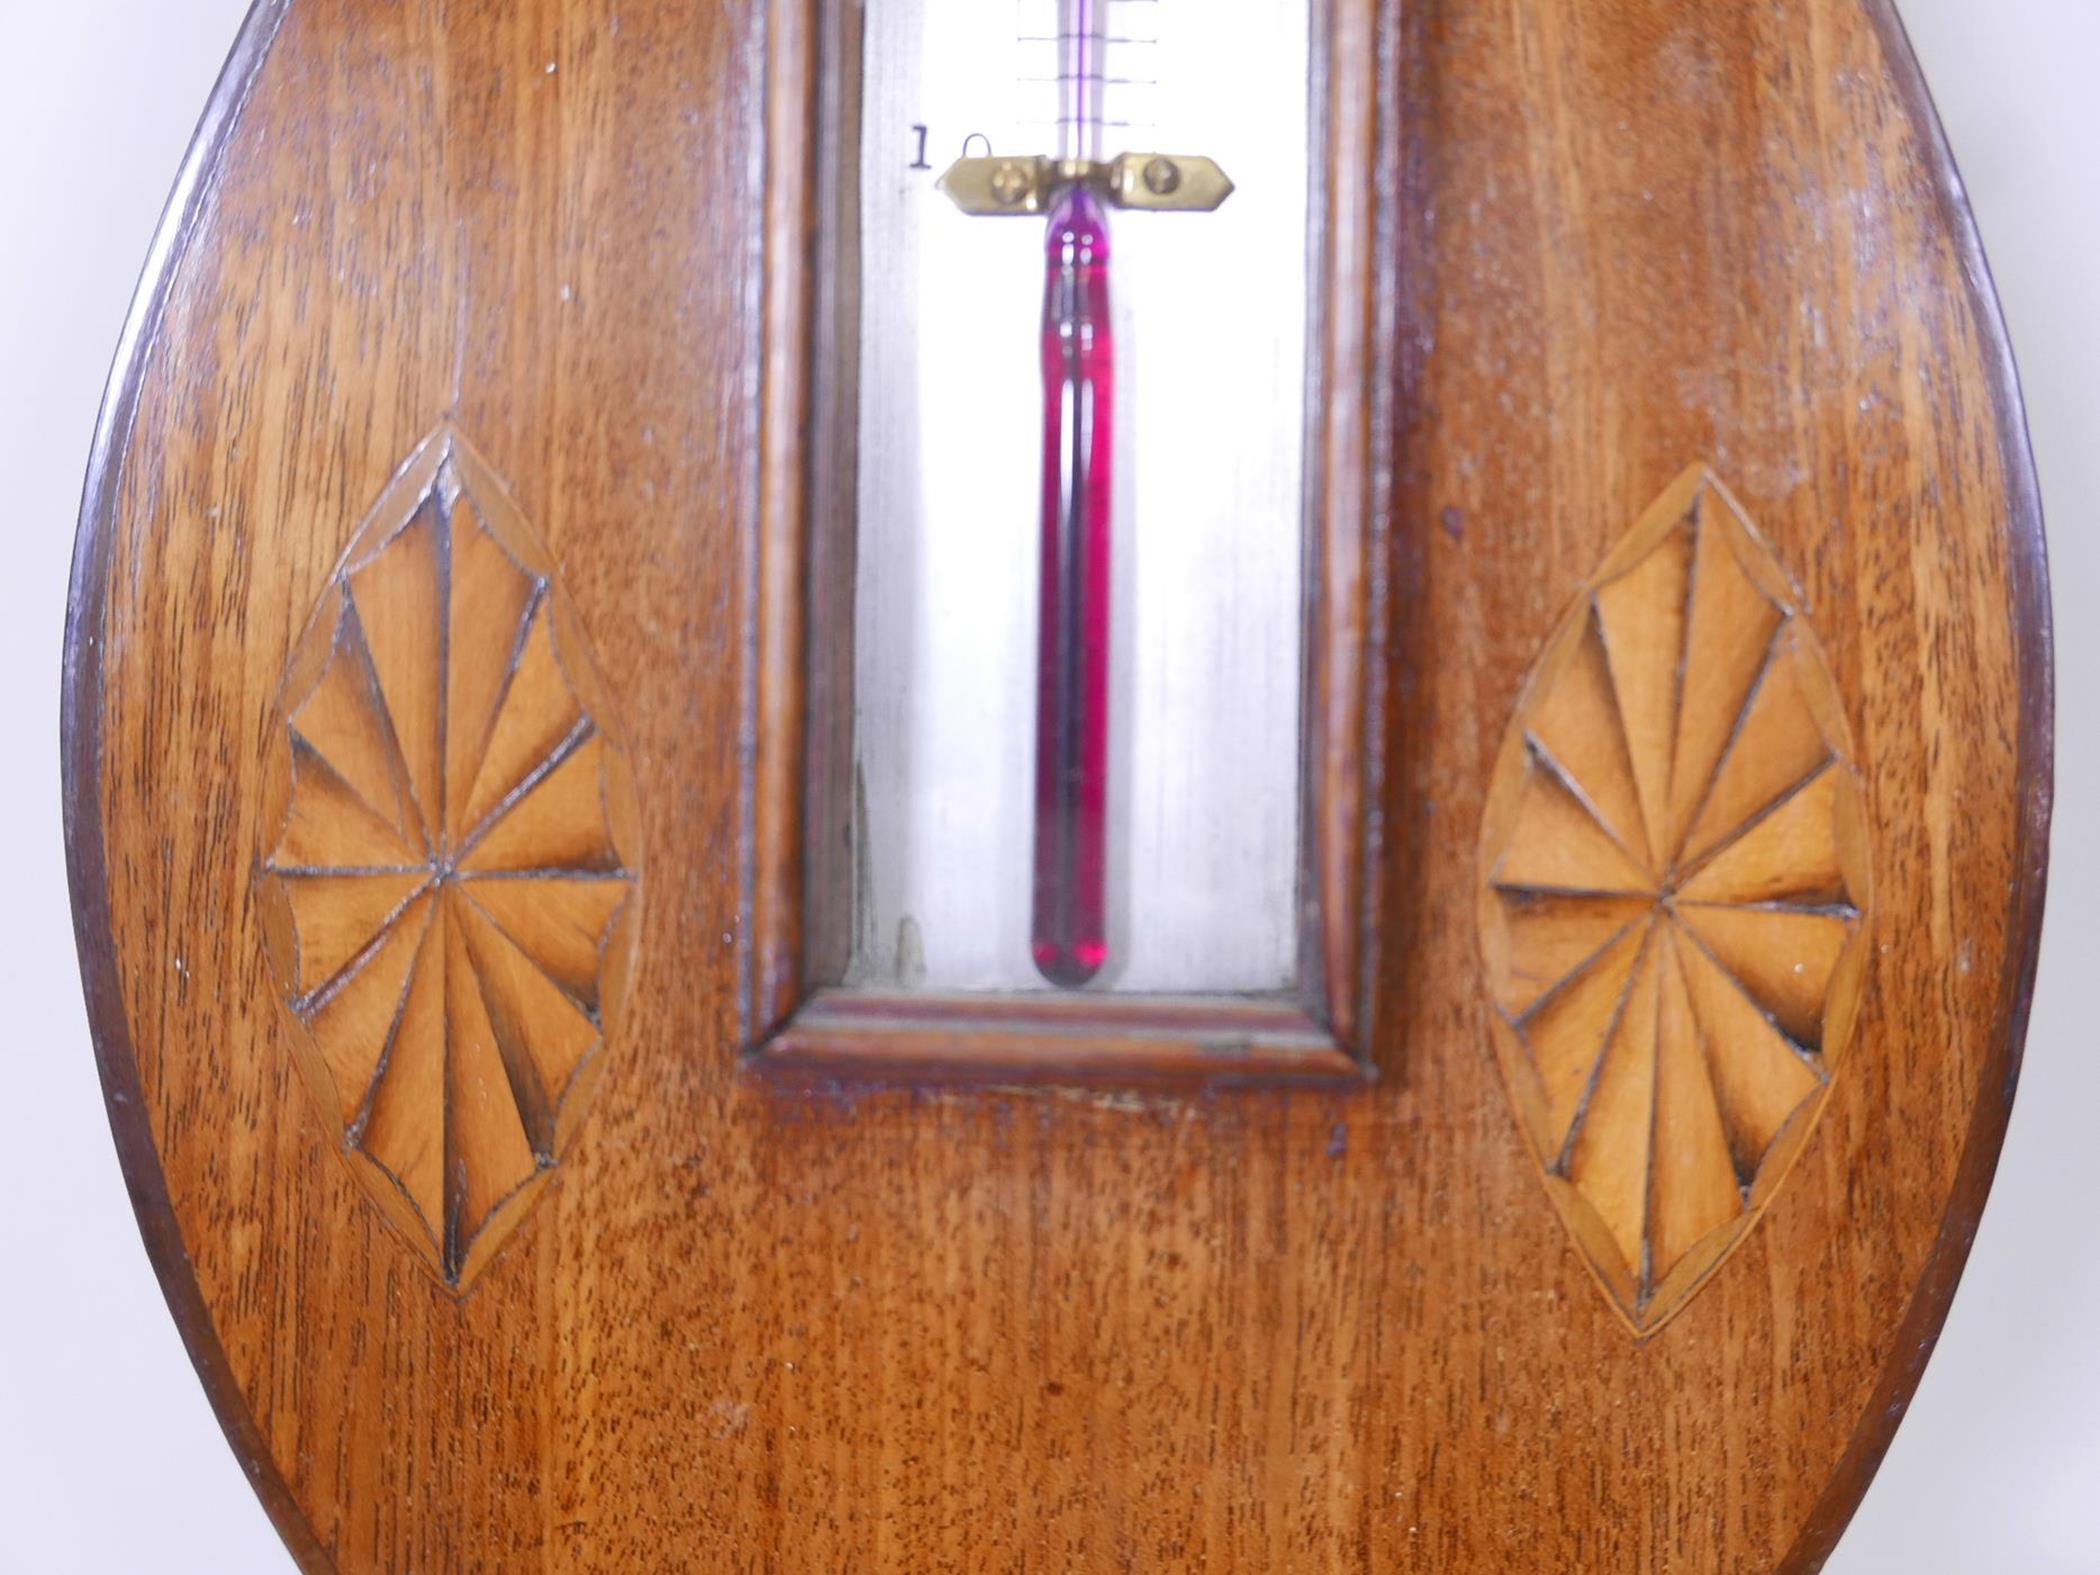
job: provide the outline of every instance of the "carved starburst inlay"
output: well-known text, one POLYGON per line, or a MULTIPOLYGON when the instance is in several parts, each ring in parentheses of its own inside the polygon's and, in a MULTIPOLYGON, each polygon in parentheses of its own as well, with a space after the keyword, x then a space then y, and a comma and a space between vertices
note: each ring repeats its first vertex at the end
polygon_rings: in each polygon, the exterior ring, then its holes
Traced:
POLYGON ((1606 1292, 1638 1332, 1651 1333, 1683 1306, 1765 1209, 1813 1126, 1851 1030, 1863 978, 1869 885, 1862 804, 1846 723, 1825 663, 1786 577, 1733 498, 1698 467, 1677 482, 1614 551, 1553 636, 1527 685, 1499 757, 1484 824, 1480 910, 1493 1036, 1506 1084, 1553 1201, 1606 1292))
POLYGON ((301 1071, 354 1174, 446 1284, 464 1288, 519 1221, 574 1135, 625 992, 637 926, 636 819, 626 761, 610 735, 597 667, 543 549, 495 478, 453 432, 441 431, 420 450, 354 538, 292 655, 272 732, 267 848, 257 876, 267 947, 293 1021, 301 1071))

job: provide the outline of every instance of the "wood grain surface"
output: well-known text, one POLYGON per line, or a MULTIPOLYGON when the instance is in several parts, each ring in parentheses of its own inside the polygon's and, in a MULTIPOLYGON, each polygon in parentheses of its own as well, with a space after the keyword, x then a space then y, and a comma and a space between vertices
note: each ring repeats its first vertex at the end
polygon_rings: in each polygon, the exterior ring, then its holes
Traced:
POLYGON ((657 0, 264 0, 207 117, 128 329, 84 501, 65 673, 68 837, 83 968, 116 1138, 154 1262, 211 1398, 301 1568, 312 1572, 1125 1569, 1722 1572, 1817 1569, 1872 1474, 1945 1314, 2002 1138, 2031 988, 2049 813, 2050 677, 2040 522, 2008 353, 1957 183, 1886 1, 1439 0, 1344 7, 1367 50, 1371 366, 1366 511, 1391 537, 1371 574, 1368 700, 1395 753, 1371 787, 1369 1085, 1201 1093, 771 1085, 739 1065, 743 1008, 773 984, 738 978, 750 841, 750 664, 771 648, 746 617, 753 521, 793 467, 762 435, 768 376, 766 9, 657 0), (1473 913, 1480 820, 1501 739, 1546 638, 1630 521, 1695 459, 1725 477, 1799 587, 1854 744, 1874 860, 1872 968, 1821 1118, 1761 1221, 1665 1328, 1637 1341, 1559 1222, 1500 1083, 1473 913), (536 527, 595 647, 637 777, 650 913, 592 1113, 535 1209, 461 1299, 366 1204, 302 1087, 254 896, 272 710, 293 644, 373 498, 440 419, 467 435, 536 527))

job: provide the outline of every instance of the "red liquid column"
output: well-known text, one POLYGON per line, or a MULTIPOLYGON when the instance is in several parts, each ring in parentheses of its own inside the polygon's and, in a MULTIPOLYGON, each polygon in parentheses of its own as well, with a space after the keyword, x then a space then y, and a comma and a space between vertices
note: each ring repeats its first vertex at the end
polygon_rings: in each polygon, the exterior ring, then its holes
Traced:
POLYGON ((1045 389, 1032 948, 1033 959, 1046 980, 1063 988, 1083 985, 1097 974, 1108 956, 1105 922, 1114 368, 1109 308, 1109 239, 1105 214, 1093 192, 1077 186, 1060 197, 1050 216, 1041 351, 1045 389))

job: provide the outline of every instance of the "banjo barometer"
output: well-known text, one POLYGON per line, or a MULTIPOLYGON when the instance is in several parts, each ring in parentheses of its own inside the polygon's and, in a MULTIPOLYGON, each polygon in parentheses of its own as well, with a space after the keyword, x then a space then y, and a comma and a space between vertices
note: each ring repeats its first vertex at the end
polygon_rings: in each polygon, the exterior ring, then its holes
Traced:
POLYGON ((1890 0, 1668 6, 1656 0, 539 0, 258 0, 204 117, 129 320, 88 475, 67 633, 64 728, 72 897, 98 1060, 143 1236, 209 1397, 298 1567, 311 1575, 776 1570, 1814 1571, 1838 1541, 1921 1374, 1990 1183, 2024 1035, 2046 867, 2052 694, 2040 515, 2008 348, 1962 193, 1890 0))

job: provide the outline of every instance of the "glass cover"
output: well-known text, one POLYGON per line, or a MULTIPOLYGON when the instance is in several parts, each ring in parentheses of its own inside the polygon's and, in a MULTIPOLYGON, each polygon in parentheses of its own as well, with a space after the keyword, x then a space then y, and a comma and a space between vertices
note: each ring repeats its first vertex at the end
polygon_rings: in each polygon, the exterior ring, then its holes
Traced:
POLYGON ((855 948, 848 983, 871 987, 1006 991, 1085 985, 1131 992, 1270 992, 1292 985, 1298 959, 1308 245, 1310 0, 867 0, 864 46, 855 686, 855 948), (966 217, 935 186, 959 155, 1113 157, 1126 152, 1209 156, 1237 188, 1214 213, 1123 211, 1086 189, 1053 189, 1033 214, 966 217))

